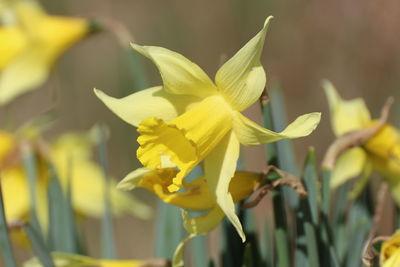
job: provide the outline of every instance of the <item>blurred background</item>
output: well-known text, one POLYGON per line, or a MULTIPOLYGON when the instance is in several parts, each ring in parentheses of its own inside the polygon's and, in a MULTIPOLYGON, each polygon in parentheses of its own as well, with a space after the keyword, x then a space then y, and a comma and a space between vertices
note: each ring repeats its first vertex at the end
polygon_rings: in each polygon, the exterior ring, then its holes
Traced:
MULTIPOLYGON (((41 0, 42 4, 50 14, 89 17, 99 21, 109 21, 127 28, 132 36, 130 40, 139 44, 161 46, 177 51, 198 64, 212 77, 223 59, 231 56, 261 28, 266 17, 274 15, 267 37, 262 59, 268 77, 267 88, 278 85, 284 90, 288 119, 292 120, 301 114, 320 110, 323 115, 321 123, 316 131, 308 137, 293 141, 297 157, 302 162, 309 146, 315 146, 320 159, 333 138, 326 99, 321 86, 321 79, 329 79, 335 84, 340 94, 347 99, 358 97, 364 98, 373 116, 378 118, 380 109, 388 96, 395 95, 397 101, 391 115, 391 122, 399 127, 400 104, 400 49, 398 40, 400 32, 400 0, 339 0, 335 1, 321 0, 204 0, 200 1, 188 0, 85 0, 61 0, 57 1, 41 0)), ((149 86, 161 85, 161 79, 154 65, 129 50, 129 43, 121 43, 112 32, 101 32, 80 43, 67 52, 55 67, 49 81, 39 90, 26 94, 4 107, 0 108, 0 125, 15 128, 51 109, 57 116, 56 124, 45 134, 51 138, 65 131, 86 130, 98 122, 104 122, 110 127, 111 137, 108 144, 111 172, 114 177, 119 179, 139 165, 135 156, 137 134, 135 128, 125 123, 108 110, 95 96, 92 89, 96 87, 115 97, 122 97, 143 88, 133 73, 139 59, 144 65, 149 86)), ((119 258, 153 258, 154 219, 151 223, 128 217, 115 220, 117 249, 119 258)), ((85 222, 89 249, 92 255, 99 255, 99 242, 92 242, 98 235, 100 223, 93 218, 85 222)), ((256 147, 245 151, 246 166, 253 170, 261 170, 263 166, 263 152, 256 147)), ((142 199, 152 201, 155 207, 156 200, 149 193, 138 190, 137 194, 142 199)), ((256 106, 246 113, 257 121, 261 120, 256 106)))

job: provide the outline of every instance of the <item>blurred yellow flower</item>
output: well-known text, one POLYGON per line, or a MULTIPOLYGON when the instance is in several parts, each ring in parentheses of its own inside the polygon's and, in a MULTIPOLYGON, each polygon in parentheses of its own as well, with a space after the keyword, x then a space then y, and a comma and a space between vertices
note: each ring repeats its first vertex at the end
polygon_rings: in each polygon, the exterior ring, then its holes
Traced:
MULTIPOLYGON (((46 158, 37 151, 35 151, 37 166, 37 206, 38 217, 43 229, 47 229, 48 219, 48 184, 50 176, 49 169, 49 163, 53 164, 60 180, 61 184, 66 190, 68 182, 71 186, 72 204, 75 211, 80 214, 86 216, 101 217, 104 211, 104 180, 102 171, 99 165, 91 159, 91 153, 92 145, 87 134, 70 133, 62 136, 55 141, 49 148, 49 154, 46 158)), ((22 161, 22 157, 19 145, 19 140, 14 136, 4 131, 0 131, 0 181, 2 185, 4 198, 6 215, 8 222, 22 220, 29 216, 29 211, 31 207, 27 176, 22 161)), ((120 191, 116 189, 114 183, 110 189, 111 197, 112 211, 116 214, 129 213, 141 218, 148 218, 151 212, 149 207, 143 204, 132 196, 120 191)))
POLYGON ((396 267, 400 266, 400 231, 398 231, 394 234, 387 240, 382 243, 380 254, 380 266, 383 267, 396 267))
POLYGON ((270 18, 266 20, 263 29, 217 71, 214 83, 199 66, 179 54, 161 47, 132 45, 135 50, 152 60, 158 68, 163 81, 163 86, 150 88, 120 99, 113 98, 98 90, 94 92, 113 112, 126 122, 138 127, 140 147, 137 152, 138 158, 146 168, 154 170, 173 166, 179 169, 168 186, 170 193, 185 187, 183 179, 191 170, 203 160, 206 174, 205 179, 211 192, 219 206, 235 227, 243 241, 245 238, 241 224, 235 213, 234 202, 229 191, 229 183, 234 174, 239 153, 240 144, 249 145, 258 145, 286 138, 295 138, 309 135, 316 127, 320 120, 320 113, 312 113, 301 116, 280 133, 265 129, 248 119, 240 113, 259 99, 265 87, 266 77, 260 58, 270 18))
MULTIPOLYGON (((398 204, 400 204, 400 133, 395 127, 389 124, 385 124, 379 131, 362 146, 349 149, 340 156, 332 173, 331 184, 333 189, 352 178, 361 174, 366 179, 373 170, 379 172, 389 184, 394 197, 398 204)), ((348 101, 341 99, 333 85, 329 81, 324 81, 324 87, 328 100, 330 108, 332 128, 336 136, 340 136, 355 130, 366 129, 375 125, 378 121, 372 120, 369 112, 363 100, 359 98, 348 101)))
MULTIPOLYGON (((184 222, 184 227, 189 235, 178 247, 174 256, 173 263, 174 267, 183 265, 182 253, 184 247, 188 241, 198 235, 207 233, 214 229, 221 221, 226 216, 218 204, 215 196, 210 189, 208 185, 205 177, 200 177, 185 185, 185 189, 178 192, 169 192, 168 187, 178 171, 176 168, 168 168, 153 170, 144 168, 140 168, 128 174, 119 184, 117 188, 125 190, 129 190, 140 187, 146 189, 159 197, 162 201, 182 208, 182 214, 184 222), (186 210, 200 212, 204 212, 204 215, 191 218, 186 210)), ((238 202, 248 197, 261 185, 263 176, 258 173, 240 171, 236 171, 230 182, 228 191, 232 198, 234 203, 238 202)))
POLYGON ((38 87, 44 83, 47 79, 52 66, 57 59, 69 48, 91 32, 92 24, 86 19, 47 15, 35 0, 23 0, 9 1, 1 0, 0 7, 0 105, 5 104, 22 94, 38 87))
MULTIPOLYGON (((129 267, 152 266, 158 266, 156 265, 146 265, 146 261, 132 260, 114 260, 96 259, 89 257, 76 254, 61 253, 56 252, 51 254, 54 262, 55 267, 69 267, 73 266, 86 267, 129 267)), ((42 267, 43 265, 39 262, 37 258, 34 258, 24 263, 23 267, 42 267)))

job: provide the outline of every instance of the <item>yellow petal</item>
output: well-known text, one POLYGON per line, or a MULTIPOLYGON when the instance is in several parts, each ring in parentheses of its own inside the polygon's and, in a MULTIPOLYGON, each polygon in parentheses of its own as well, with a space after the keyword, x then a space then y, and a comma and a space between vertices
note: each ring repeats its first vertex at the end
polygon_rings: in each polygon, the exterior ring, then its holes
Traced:
POLYGON ((338 159, 332 173, 330 184, 331 188, 333 189, 345 183, 350 179, 360 175, 364 168, 366 163, 366 158, 367 156, 363 149, 357 147, 348 150, 343 153, 338 159))
POLYGON ((260 62, 260 58, 264 44, 264 42, 269 23, 272 17, 268 17, 264 24, 264 28, 219 69, 216 75, 215 80, 219 90, 235 110, 241 111, 253 104, 261 95, 265 87, 266 79, 265 72, 260 62))
POLYGON ((236 203, 248 197, 257 189, 260 184, 263 177, 263 175, 259 173, 250 172, 242 171, 236 171, 233 178, 231 180, 229 186, 229 192, 231 193, 234 203, 236 203))
POLYGON ((22 31, 18 27, 14 26, 5 26, 0 28, 0 72, 1 72, 3 68, 19 55, 27 45, 27 40, 22 31))
POLYGON ((367 185, 371 174, 373 169, 372 170, 372 165, 370 161, 368 160, 366 160, 366 162, 359 179, 358 178, 351 191, 348 196, 350 197, 348 198, 354 200, 358 198, 363 191, 367 185))
POLYGON ((256 145, 273 142, 283 139, 288 138, 294 138, 303 137, 308 135, 315 130, 320 121, 321 113, 311 113, 300 116, 294 121, 285 128, 282 132, 278 133, 272 131, 264 128, 260 126, 252 121, 248 119, 239 112, 235 112, 233 122, 233 127, 236 134, 241 144, 248 145, 256 145))
POLYGON ((216 87, 204 71, 200 67, 183 56, 177 53, 161 47, 145 46, 141 46, 134 44, 132 44, 133 49, 137 51, 151 60, 156 64, 163 80, 163 87, 168 93, 182 95, 190 95, 203 98, 216 93, 216 87))
POLYGON ((398 229, 395 234, 392 235, 392 237, 382 243, 380 254, 380 262, 381 266, 386 267, 395 267, 399 266, 400 262, 400 232, 398 229))
POLYGON ((239 154, 240 144, 234 132, 230 132, 221 142, 209 155, 204 161, 205 175, 206 179, 211 191, 215 194, 218 204, 222 210, 236 229, 243 242, 245 241, 245 236, 240 222, 235 212, 235 208, 232 196, 229 190, 230 181, 234 175, 239 154))
POLYGON ((339 136, 347 132, 355 130, 364 128, 368 126, 371 120, 370 114, 363 100, 359 98, 347 101, 342 99, 337 92, 334 86, 328 81, 324 81, 323 86, 328 99, 330 110, 332 128, 336 136, 339 136))
POLYGON ((137 188, 139 184, 146 176, 150 175, 151 172, 157 172, 155 171, 150 169, 144 168, 139 168, 127 174, 119 183, 118 182, 117 189, 129 191, 130 190, 137 188))
POLYGON ((24 1, 14 1, 12 2, 12 6, 13 10, 16 14, 20 23, 21 23, 23 27, 27 28, 32 27, 32 32, 34 27, 38 20, 39 20, 43 17, 46 16, 46 13, 37 1, 33 0, 28 0, 24 1))
MULTIPOLYGON (((376 134, 365 143, 363 147, 367 150, 367 152, 375 156, 387 161, 393 159, 397 160, 400 165, 400 134, 398 130, 393 126, 389 124, 385 124, 376 134)), ((376 123, 374 122, 371 124, 373 125, 376 123)))
POLYGON ((381 267, 396 267, 400 266, 400 250, 397 250, 393 255, 382 264, 381 263, 381 267))
POLYGON ((14 60, 4 68, 0 75, 0 105, 6 104, 18 96, 30 91, 43 84, 46 80, 48 76, 49 68, 43 60, 43 56, 41 50, 30 49, 21 54, 14 60))
POLYGON ((179 244, 174 253, 172 261, 172 267, 180 267, 184 266, 183 255, 184 249, 188 242, 195 237, 197 236, 193 234, 190 234, 179 244))
POLYGON ((191 234, 198 235, 207 233, 211 231, 216 227, 217 227, 224 217, 225 215, 221 208, 216 206, 204 215, 193 218, 190 218, 188 213, 185 210, 181 209, 183 220, 183 224, 186 231, 191 234))
POLYGON ((34 47, 34 49, 39 48, 42 50, 45 61, 50 64, 67 49, 88 34, 90 29, 90 24, 88 20, 77 18, 57 16, 51 16, 47 15, 36 1, 16 1, 14 5, 15 10, 22 29, 25 31, 30 40, 30 46, 34 47))
POLYGON ((163 168, 162 164, 163 158, 168 157, 180 170, 169 189, 171 191, 177 191, 182 185, 183 178, 189 173, 191 169, 203 160, 222 139, 232 127, 231 122, 232 109, 221 96, 212 96, 203 100, 203 101, 172 121, 166 122, 160 119, 154 118, 150 118, 141 122, 138 128, 138 132, 142 135, 137 139, 140 146, 137 152, 137 157, 146 168, 153 169, 163 168))
MULTIPOLYGON (((66 135, 62 137, 56 142, 52 148, 52 159, 61 181, 65 189, 70 178, 73 206, 75 210, 85 215, 97 217, 102 216, 104 209, 104 180, 103 173, 99 165, 90 159, 90 151, 91 147, 87 144, 88 140, 83 136, 66 135)), ((112 209, 115 214, 130 213, 140 218, 149 218, 151 211, 148 206, 142 203, 131 195, 116 189, 112 182, 110 187, 112 209)))
POLYGON ((199 235, 208 233, 216 227, 223 220, 224 214, 222 210, 217 206, 215 207, 205 214, 205 215, 194 218, 190 218, 188 214, 185 210, 181 209, 182 215, 184 228, 189 234, 178 246, 175 251, 172 262, 172 267, 184 266, 183 255, 184 249, 188 242, 195 237, 199 235))
POLYGON ((0 169, 2 164, 2 163, 10 154, 14 149, 16 144, 15 138, 10 134, 8 132, 2 131, 0 129, 0 169))
POLYGON ((34 44, 43 52, 43 56, 47 64, 51 65, 68 49, 89 34, 91 25, 89 21, 85 19, 68 17, 54 16, 47 16, 40 20, 40 23, 34 31, 34 44))
MULTIPOLYGON (((398 206, 400 206, 400 184, 399 177, 398 175, 394 177, 390 177, 388 183, 389 181, 389 187, 391 194, 397 205, 398 206)), ((387 178, 386 176, 385 178, 387 178)))
MULTIPOLYGON (((146 262, 135 260, 110 260, 96 259, 81 255, 75 254, 63 253, 57 252, 53 252, 51 255, 56 267, 69 267, 73 266, 86 267, 91 267, 95 266, 102 267, 135 267, 142 266, 146 262)), ((43 265, 36 259, 38 258, 34 258, 24 263, 24 267, 40 267, 43 265)))
POLYGON ((15 220, 20 220, 25 218, 28 214, 30 206, 30 202, 29 195, 28 186, 26 178, 22 169, 18 168, 12 168, 0 171, 1 178, 0 183, 1 181, 6 216, 8 221, 11 222, 15 220))
POLYGON ((170 192, 168 188, 178 171, 174 168, 165 168, 157 170, 151 170, 144 168, 140 168, 128 174, 119 184, 117 188, 128 190, 139 187, 144 188, 156 195, 164 202, 180 207, 196 211, 204 211, 214 207, 216 203, 214 195, 209 190, 207 183, 203 177, 199 177, 190 183, 185 185, 186 188, 177 192, 170 192))
POLYGON ((114 98, 107 95, 100 90, 94 89, 96 96, 113 112, 124 121, 132 125, 137 127, 142 120, 151 117, 156 117, 167 121, 175 118, 179 115, 185 112, 189 105, 199 101, 199 99, 195 97, 183 95, 173 95, 168 93, 159 86, 143 90, 120 99, 114 98))

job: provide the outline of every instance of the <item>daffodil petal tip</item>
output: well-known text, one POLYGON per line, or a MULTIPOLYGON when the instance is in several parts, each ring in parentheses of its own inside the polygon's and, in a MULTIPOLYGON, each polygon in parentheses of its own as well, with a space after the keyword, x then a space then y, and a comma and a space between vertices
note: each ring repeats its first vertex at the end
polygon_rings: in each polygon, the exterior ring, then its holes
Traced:
POLYGON ((268 16, 264 23, 264 26, 265 28, 274 17, 272 16, 268 16))

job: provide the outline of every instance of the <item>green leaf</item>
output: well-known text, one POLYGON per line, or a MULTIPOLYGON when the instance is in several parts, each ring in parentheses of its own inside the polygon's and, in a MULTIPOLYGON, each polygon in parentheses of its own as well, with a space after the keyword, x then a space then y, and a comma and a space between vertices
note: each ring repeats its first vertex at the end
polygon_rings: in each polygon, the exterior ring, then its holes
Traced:
POLYGON ((331 171, 327 169, 323 168, 322 171, 322 201, 321 208, 322 212, 326 218, 327 219, 329 219, 330 211, 330 187, 331 171))
MULTIPOLYGON (((275 224, 275 241, 277 256, 277 264, 274 266, 285 267, 290 267, 290 256, 288 227, 286 213, 286 207, 284 199, 289 199, 289 202, 295 206, 298 197, 292 194, 296 194, 291 190, 287 191, 283 188, 279 188, 273 191, 273 205, 275 224), (284 193, 286 197, 282 197, 284 193)), ((283 122, 280 120, 286 120, 283 108, 283 98, 279 90, 274 87, 273 94, 271 98, 270 104, 262 103, 262 109, 264 120, 264 126, 275 131, 280 125, 276 125, 283 122), (272 119, 267 118, 272 114, 272 119), (273 107, 271 102, 275 102, 273 107), (272 107, 277 109, 273 109, 271 112, 272 107)), ((288 145, 278 146, 278 142, 266 145, 266 154, 269 159, 273 161, 276 160, 276 165, 281 168, 280 164, 284 164, 287 169, 291 169, 290 165, 285 165, 284 156, 293 159, 293 154, 290 155, 286 153, 291 153, 288 145)), ((270 161, 268 164, 275 163, 270 161)))
POLYGON ((114 243, 114 235, 112 219, 111 196, 111 178, 109 174, 109 169, 107 155, 107 148, 106 144, 109 131, 107 127, 100 123, 97 127, 93 128, 93 137, 97 140, 99 161, 102 168, 103 175, 104 179, 103 187, 104 199, 104 212, 102 220, 102 243, 102 254, 103 258, 108 259, 114 259, 116 255, 114 243))
POLYGON ((305 187, 308 194, 307 198, 301 200, 300 210, 303 217, 297 222, 302 225, 305 239, 307 254, 307 259, 308 261, 307 266, 314 267, 320 267, 319 251, 319 247, 317 233, 317 226, 319 223, 318 195, 317 184, 317 173, 315 151, 313 148, 310 148, 307 156, 304 168, 303 175, 303 182, 305 187))
POLYGON ((156 233, 154 242, 155 244, 155 256, 162 258, 167 258, 171 259, 175 250, 175 249, 184 237, 184 230, 182 226, 182 222, 181 213, 178 207, 166 204, 159 199, 158 204, 156 223, 156 233))
POLYGON ((132 76, 132 81, 135 91, 138 91, 144 89, 148 87, 148 81, 145 69, 144 68, 144 64, 143 64, 141 55, 135 51, 129 45, 129 52, 128 50, 129 55, 128 59, 130 64, 129 65, 131 70, 132 76))
POLYGON ((51 256, 50 251, 46 246, 45 242, 40 233, 38 233, 36 229, 29 224, 25 224, 23 227, 28 236, 31 246, 35 254, 43 266, 48 267, 55 267, 51 256))
POLYGON ((274 246, 273 227, 270 218, 266 218, 265 225, 264 223, 263 233, 260 244, 260 250, 262 259, 266 266, 270 267, 274 266, 274 246))
POLYGON ((25 142, 23 145, 23 162, 25 173, 28 178, 29 190, 31 207, 30 208, 30 221, 31 227, 35 228, 36 234, 43 236, 41 228, 37 215, 37 170, 36 166, 37 166, 36 158, 29 143, 25 142))
POLYGON ((347 251, 347 255, 346 266, 350 267, 353 266, 361 266, 361 257, 358 255, 361 255, 363 247, 368 235, 369 231, 371 227, 372 219, 372 211, 370 205, 370 196, 366 190, 357 201, 351 206, 350 211, 348 215, 347 227, 347 241, 352 245, 348 247, 347 251))
MULTIPOLYGON (((194 265, 195 266, 206 266, 208 262, 208 256, 207 249, 206 236, 202 235, 198 236, 191 241, 191 253, 194 265)), ((186 178, 188 182, 189 181, 193 180, 203 175, 203 172, 200 166, 196 166, 189 174, 186 178)))
MULTIPOLYGON (((272 120, 273 131, 282 131, 287 126, 288 122, 285 105, 285 101, 283 93, 278 84, 275 83, 270 92, 270 101, 272 120)), ((298 175, 299 174, 298 170, 296 166, 296 160, 294 151, 292 143, 290 139, 286 139, 276 142, 277 148, 278 162, 281 169, 294 175, 298 175)))
POLYGON ((70 187, 69 185, 66 194, 64 192, 59 181, 57 174, 53 166, 49 166, 50 176, 49 186, 48 190, 49 210, 49 245, 52 251, 56 251, 70 253, 78 253, 78 244, 76 228, 73 212, 70 201, 70 187))
POLYGON ((339 267, 340 265, 333 239, 333 234, 330 222, 330 185, 331 171, 327 169, 323 168, 322 171, 322 193, 321 200, 322 198, 321 209, 321 238, 324 245, 321 247, 322 252, 323 266, 330 266, 339 267))
POLYGON ((308 195, 306 199, 309 209, 312 223, 315 225, 319 225, 319 207, 318 203, 320 198, 319 191, 317 169, 316 157, 314 148, 310 148, 307 156, 306 161, 304 168, 303 175, 303 181, 308 195))
POLYGON ((275 237, 277 256, 277 265, 275 266, 282 267, 287 267, 291 266, 290 263, 291 256, 290 256, 288 236, 287 229, 288 227, 287 222, 287 218, 284 205, 283 193, 280 187, 279 189, 274 190, 273 194, 273 203, 275 218, 275 237))
POLYGON ((9 234, 7 222, 5 214, 5 208, 3 198, 1 183, 0 184, 0 249, 3 261, 5 264, 5 266, 12 267, 17 267, 16 262, 14 256, 10 239, 9 234))

